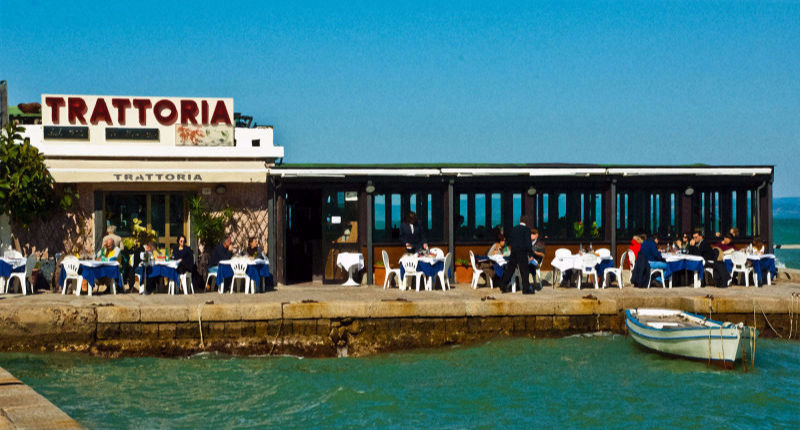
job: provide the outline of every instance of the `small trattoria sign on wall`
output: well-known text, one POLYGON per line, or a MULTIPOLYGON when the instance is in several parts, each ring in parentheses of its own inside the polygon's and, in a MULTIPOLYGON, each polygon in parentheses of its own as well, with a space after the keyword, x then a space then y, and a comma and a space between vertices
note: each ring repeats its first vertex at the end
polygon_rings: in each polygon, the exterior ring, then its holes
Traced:
POLYGON ((193 98, 63 95, 42 94, 42 116, 45 140, 86 141, 93 143, 136 141, 148 141, 166 144, 193 146, 232 146, 234 142, 233 98, 193 98))
POLYGON ((160 182, 203 182, 203 178, 200 174, 192 173, 111 173, 117 182, 149 182, 153 181, 160 182))

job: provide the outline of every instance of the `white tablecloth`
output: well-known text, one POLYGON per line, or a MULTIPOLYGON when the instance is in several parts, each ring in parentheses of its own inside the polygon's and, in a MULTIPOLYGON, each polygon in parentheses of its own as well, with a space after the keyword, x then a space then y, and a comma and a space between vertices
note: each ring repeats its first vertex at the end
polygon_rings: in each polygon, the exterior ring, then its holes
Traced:
MULTIPOLYGON (((565 257, 555 258, 551 263, 552 266, 556 268, 562 272, 569 270, 581 270, 583 265, 583 254, 573 254, 565 257)), ((610 261, 612 257, 608 256, 609 257, 597 257, 597 262, 598 264, 604 261, 610 261)))
POLYGON ((704 262, 704 260, 701 256, 688 254, 670 253, 662 253, 662 256, 667 262, 683 260, 690 260, 704 262))
POLYGON ((357 270, 362 270, 364 267, 364 256, 360 253, 351 253, 345 252, 343 253, 339 253, 337 257, 337 266, 349 271, 353 266, 357 266, 357 270))
POLYGON ((24 258, 13 258, 9 259, 2 257, 0 257, 0 261, 1 260, 10 265, 13 269, 17 269, 18 267, 23 266, 25 265, 27 260, 24 258))

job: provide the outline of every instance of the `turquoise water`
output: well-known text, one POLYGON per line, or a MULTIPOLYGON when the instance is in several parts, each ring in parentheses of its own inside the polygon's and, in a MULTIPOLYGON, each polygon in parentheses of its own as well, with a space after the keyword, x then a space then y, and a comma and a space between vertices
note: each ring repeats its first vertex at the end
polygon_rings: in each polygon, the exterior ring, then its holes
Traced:
MULTIPOLYGON (((774 239, 776 244, 800 244, 800 219, 774 219, 773 230, 774 239)), ((800 250, 787 250, 777 249, 775 253, 779 263, 783 263, 787 267, 800 269, 800 250)))
POLYGON ((473 347, 457 347, 360 358, 321 359, 275 358, 238 358, 210 355, 181 359, 132 358, 109 360, 73 354, 0 354, 0 364, 51 400, 78 421, 92 428, 343 428, 488 428, 505 427, 522 428, 555 427, 578 428, 800 428, 800 343, 760 339, 757 349, 756 369, 748 373, 708 368, 705 364, 664 357, 641 349, 629 337, 614 335, 535 340, 527 339, 499 340, 473 347))

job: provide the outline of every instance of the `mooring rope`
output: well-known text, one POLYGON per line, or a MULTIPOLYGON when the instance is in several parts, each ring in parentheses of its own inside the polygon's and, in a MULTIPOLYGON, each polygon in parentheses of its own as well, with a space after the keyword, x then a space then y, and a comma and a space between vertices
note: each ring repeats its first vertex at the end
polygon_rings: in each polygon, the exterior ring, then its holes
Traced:
POLYGON ((761 306, 759 301, 758 305, 761 311, 763 316, 764 316, 765 320, 774 333, 780 338, 783 339, 783 338, 772 325, 764 312, 762 307, 761 306))
POLYGON ((198 324, 200 336, 201 344, 200 343, 201 348, 205 349, 204 342, 204 338, 202 328, 202 322, 201 318, 202 308, 205 303, 201 303, 198 307, 198 324))
POLYGON ((280 334, 283 326, 284 320, 284 305, 288 303, 284 302, 282 303, 281 304, 281 318, 278 329, 274 337, 272 344, 272 346, 268 355, 272 355, 276 345, 278 337, 280 334))

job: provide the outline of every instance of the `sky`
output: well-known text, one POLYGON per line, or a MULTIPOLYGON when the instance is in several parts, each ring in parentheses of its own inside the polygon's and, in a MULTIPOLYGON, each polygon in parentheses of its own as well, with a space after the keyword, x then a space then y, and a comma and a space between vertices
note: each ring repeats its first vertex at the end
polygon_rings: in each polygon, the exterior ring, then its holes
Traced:
POLYGON ((609 2, 464 1, 224 2, 86 2, 0 1, 0 79, 8 80, 10 104, 40 100, 41 93, 234 98, 235 110, 252 116, 258 124, 275 126, 275 144, 285 147, 286 163, 507 162, 523 163, 549 162, 651 164, 775 165, 774 196, 800 196, 800 2, 729 1, 609 2))

